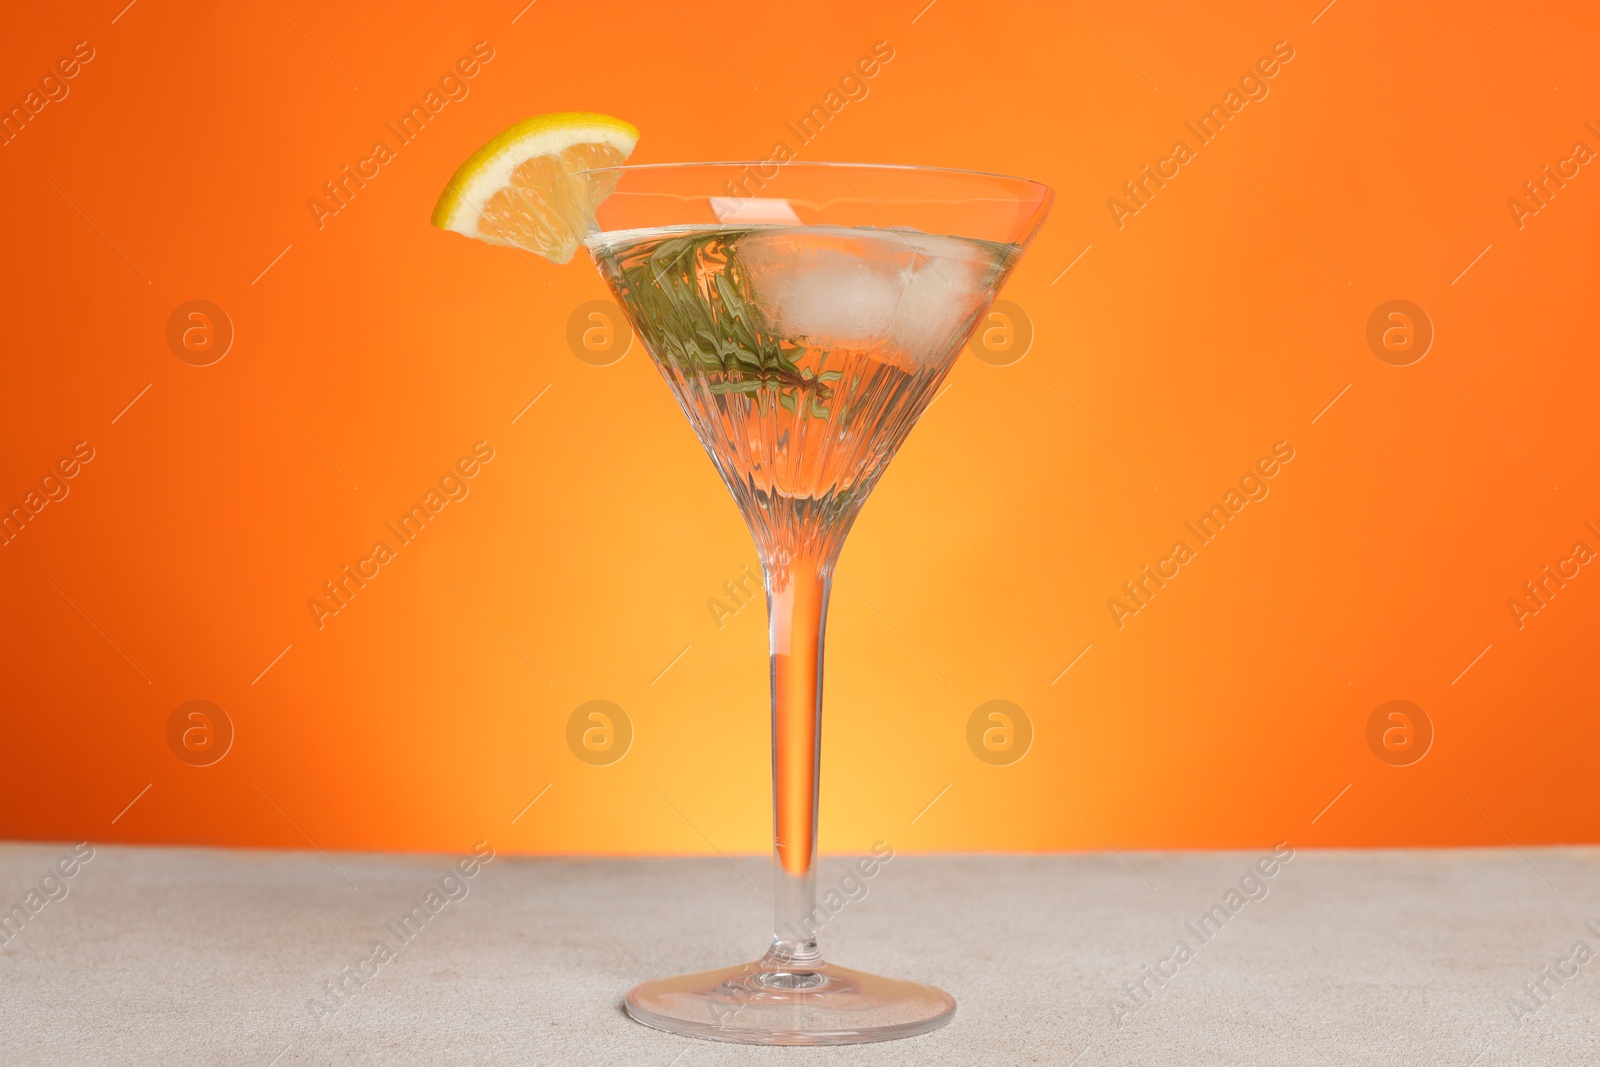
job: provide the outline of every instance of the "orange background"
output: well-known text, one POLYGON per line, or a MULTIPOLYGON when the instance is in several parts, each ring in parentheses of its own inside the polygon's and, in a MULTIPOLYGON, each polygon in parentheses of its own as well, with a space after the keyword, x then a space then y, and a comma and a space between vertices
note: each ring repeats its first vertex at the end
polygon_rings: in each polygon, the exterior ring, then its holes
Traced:
POLYGON ((532 852, 764 852, 770 834, 765 632, 759 607, 714 624, 706 603, 756 557, 732 503, 640 349, 603 368, 576 359, 564 337, 574 307, 607 294, 584 257, 560 268, 430 229, 426 218, 447 176, 487 137, 531 113, 584 108, 626 116, 644 131, 634 162, 759 158, 879 40, 896 55, 799 158, 934 164, 1029 175, 1057 189, 1055 211, 1003 295, 1030 315, 1037 338, 1021 362, 995 367, 965 355, 868 505, 843 555, 830 618, 821 840, 825 850, 993 850, 1570 842, 1600 838, 1594 643, 1600 631, 1600 579, 1588 567, 1520 631, 1506 602, 1600 521, 1594 438, 1596 241, 1600 178, 1589 165, 1520 230, 1506 202, 1600 123, 1592 7, 1372 3, 1073 5, 632 3, 311 4, 301 0, 205 5, 112 1, 14 11, 0 45, 0 99, 15 104, 81 39, 96 56, 0 155, 6 220, 0 497, 9 508, 81 439, 96 456, 0 555, 7 774, 0 776, 0 836, 336 849, 458 849, 475 840, 532 852), (305 604, 480 439, 496 450, 470 490, 320 631, 305 604), (1220 537, 1120 631, 1105 604, 1280 439, 1296 456, 1220 537), (1296 53, 1255 101, 1120 230, 1105 205, 1281 39, 1296 53), (320 230, 307 203, 480 40, 495 59, 320 230), (564 740, 570 712, 591 698, 616 701, 633 721, 632 750, 609 767, 580 763, 564 740), (1393 297, 1424 307, 1437 335, 1421 363, 1391 367, 1366 346, 1367 317, 1393 297), (174 308, 197 297, 225 308, 237 340, 214 366, 180 362, 164 338, 174 308), (167 748, 167 718, 192 698, 223 706, 237 735, 221 762, 194 768, 167 748), (1423 707, 1437 736, 1420 763, 1387 766, 1366 745, 1367 717, 1391 698, 1423 707), (966 747, 967 717, 993 698, 1023 707, 1036 737, 1020 762, 991 767, 966 747))

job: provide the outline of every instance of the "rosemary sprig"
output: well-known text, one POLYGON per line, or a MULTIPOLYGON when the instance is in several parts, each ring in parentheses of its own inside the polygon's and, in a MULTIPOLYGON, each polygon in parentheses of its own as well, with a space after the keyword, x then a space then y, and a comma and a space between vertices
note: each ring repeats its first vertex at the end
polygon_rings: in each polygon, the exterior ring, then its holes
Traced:
POLYGON ((823 404, 833 396, 829 383, 839 378, 839 371, 816 373, 798 366, 791 354, 796 348, 778 337, 752 297, 749 276, 736 255, 736 242, 750 229, 721 229, 665 238, 647 247, 604 254, 606 271, 624 302, 632 308, 649 349, 657 358, 675 365, 682 374, 704 380, 712 394, 751 393, 770 387, 779 390, 778 402, 791 412, 798 409, 805 395, 810 415, 828 417, 823 404))

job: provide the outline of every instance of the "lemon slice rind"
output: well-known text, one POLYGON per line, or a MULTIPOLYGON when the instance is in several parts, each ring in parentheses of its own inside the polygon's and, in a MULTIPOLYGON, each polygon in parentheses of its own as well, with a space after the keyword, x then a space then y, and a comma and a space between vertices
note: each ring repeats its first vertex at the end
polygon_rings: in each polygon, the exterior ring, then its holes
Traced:
MULTIPOLYGON (((585 145, 605 145, 628 158, 640 136, 636 127, 622 120, 598 113, 571 112, 536 116, 508 128, 481 147, 458 168, 434 208, 432 224, 481 241, 514 247, 526 247, 518 242, 486 231, 479 226, 485 204, 498 192, 511 186, 513 172, 527 161, 541 156, 558 157, 570 147, 585 145)), ((574 244, 583 237, 583 232, 568 235, 574 244)))

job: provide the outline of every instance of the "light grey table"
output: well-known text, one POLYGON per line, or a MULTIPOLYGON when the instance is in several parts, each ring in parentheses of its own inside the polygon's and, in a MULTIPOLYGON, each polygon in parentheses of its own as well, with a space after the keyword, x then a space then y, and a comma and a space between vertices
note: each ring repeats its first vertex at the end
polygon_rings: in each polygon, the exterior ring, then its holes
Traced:
MULTIPOLYGON (((0 935, 0 1063, 279 1063, 793 1064, 1364 1065, 1600 1064, 1600 962, 1573 948, 1600 949, 1600 848, 1302 853, 1227 903, 1261 853, 896 857, 821 933, 828 956, 847 965, 933 982, 955 993, 960 1009, 949 1027, 912 1040, 840 1049, 763 1049, 696 1041, 651 1031, 621 1014, 620 997, 637 980, 746 959, 763 948, 770 908, 764 859, 563 860, 498 857, 427 904, 455 857, 97 847, 91 861, 73 868, 70 845, 0 846, 0 906, 22 908, 0 935), (430 917, 405 941, 390 926, 416 905, 430 917), (324 992, 346 969, 370 974, 340 1000, 324 992), (73 876, 40 883, 61 859, 73 876), (1228 918, 1197 923, 1216 904, 1228 918), (1116 1000, 1142 978, 1145 994, 1116 1000), (381 939, 393 958, 374 958, 381 939)), ((835 881, 843 861, 824 862, 822 883, 835 881)))

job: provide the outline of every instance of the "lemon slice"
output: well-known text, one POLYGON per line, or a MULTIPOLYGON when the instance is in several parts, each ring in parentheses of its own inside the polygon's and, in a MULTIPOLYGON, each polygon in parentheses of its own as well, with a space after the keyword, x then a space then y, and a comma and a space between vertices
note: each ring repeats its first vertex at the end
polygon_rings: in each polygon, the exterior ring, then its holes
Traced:
POLYGON ((484 145, 457 169, 433 211, 432 224, 486 242, 526 249, 559 264, 570 260, 592 224, 595 210, 615 186, 617 175, 581 175, 584 170, 619 165, 628 158, 638 139, 638 129, 626 122, 603 114, 572 112, 536 116, 510 127, 484 145))

